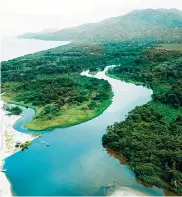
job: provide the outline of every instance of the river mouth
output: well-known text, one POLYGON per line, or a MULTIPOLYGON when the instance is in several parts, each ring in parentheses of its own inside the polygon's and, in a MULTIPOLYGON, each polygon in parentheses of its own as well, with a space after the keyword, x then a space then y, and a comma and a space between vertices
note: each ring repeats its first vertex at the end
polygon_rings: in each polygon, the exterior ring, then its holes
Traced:
MULTIPOLYGON (((107 126, 112 124, 117 121, 125 120, 127 113, 136 107, 144 104, 151 100, 152 91, 142 86, 138 86, 113 79, 105 75, 105 73, 109 67, 108 67, 103 71, 97 73, 94 77, 107 80, 111 84, 114 94, 112 104, 99 116, 89 121, 69 128, 57 128, 50 132, 45 132, 41 137, 34 140, 28 151, 19 152, 6 159, 5 166, 8 170, 6 174, 12 185, 13 192, 18 196, 71 196, 78 195, 82 196, 87 195, 97 196, 110 195, 121 188, 130 188, 143 193, 146 195, 159 196, 164 195, 163 190, 156 187, 148 188, 136 181, 135 174, 131 171, 127 165, 121 165, 119 161, 107 153, 106 149, 102 145, 102 137, 106 130, 107 126), (44 145, 39 141, 45 141, 49 143, 49 147, 44 145)), ((32 132, 22 127, 29 117, 25 112, 24 116, 13 126, 19 131, 24 132, 32 132)), ((81 74, 90 77, 92 77, 87 70, 81 74)))

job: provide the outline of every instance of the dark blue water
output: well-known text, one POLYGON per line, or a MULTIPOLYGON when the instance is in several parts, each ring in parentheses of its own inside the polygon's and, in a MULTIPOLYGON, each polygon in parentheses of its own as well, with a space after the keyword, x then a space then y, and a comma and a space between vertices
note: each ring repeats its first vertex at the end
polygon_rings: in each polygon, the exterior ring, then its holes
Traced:
MULTIPOLYGON (((124 120, 127 113, 138 105, 142 105, 151 99, 151 92, 149 89, 131 84, 123 83, 117 80, 112 79, 110 82, 113 88, 114 94, 113 102, 109 108, 104 113, 98 117, 82 124, 68 128, 60 129, 60 128, 45 132, 41 137, 34 140, 28 150, 18 152, 10 157, 6 159, 5 168, 9 170, 5 172, 12 186, 13 194, 20 196, 58 196, 89 195, 107 195, 113 193, 107 186, 111 184, 115 191, 124 189, 125 187, 129 188, 131 192, 135 191, 139 191, 147 195, 159 196, 164 194, 163 190, 156 187, 148 188, 136 181, 135 174, 131 171, 127 165, 121 165, 120 161, 111 156, 102 145, 102 136, 106 131, 106 127, 114 123, 114 122, 124 120), (50 146, 48 147, 44 144, 40 143, 41 140, 49 142, 50 146)), ((21 132, 32 132, 23 127, 26 122, 31 121, 34 112, 30 109, 25 109, 23 113, 23 117, 15 123, 14 128, 21 132)))

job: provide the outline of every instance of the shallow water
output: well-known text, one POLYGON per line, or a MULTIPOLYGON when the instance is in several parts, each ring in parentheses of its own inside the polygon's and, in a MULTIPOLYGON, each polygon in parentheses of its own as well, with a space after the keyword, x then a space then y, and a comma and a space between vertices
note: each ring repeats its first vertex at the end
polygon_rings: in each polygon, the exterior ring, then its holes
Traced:
MULTIPOLYGON (((114 95, 112 104, 99 116, 87 122, 68 128, 59 128, 44 133, 42 137, 35 139, 29 149, 23 152, 21 151, 6 159, 5 168, 9 170, 5 172, 12 185, 13 194, 20 196, 22 195, 27 196, 46 196, 50 195, 54 196, 93 195, 111 195, 114 190, 114 194, 118 191, 126 191, 126 189, 137 195, 137 193, 142 193, 146 195, 159 196, 164 194, 163 190, 154 186, 149 188, 141 184, 136 180, 135 175, 129 168, 127 165, 122 165, 120 161, 111 156, 102 145, 102 136, 106 131, 106 127, 114 123, 114 122, 124 120, 129 111, 140 105, 144 104, 151 100, 152 91, 144 87, 119 81, 119 80, 109 78, 105 74, 106 69, 104 72, 99 72, 95 77, 108 80, 113 89, 114 95), (40 143, 40 141, 46 141, 51 145, 48 147, 44 144, 40 143), (111 188, 107 186, 111 184, 111 188)), ((15 123, 14 128, 22 132, 32 132, 23 127, 24 124, 32 119, 34 112, 33 110, 28 108, 24 111, 23 116, 19 121, 15 123)), ((81 74, 89 76, 88 71, 86 71, 81 74)))

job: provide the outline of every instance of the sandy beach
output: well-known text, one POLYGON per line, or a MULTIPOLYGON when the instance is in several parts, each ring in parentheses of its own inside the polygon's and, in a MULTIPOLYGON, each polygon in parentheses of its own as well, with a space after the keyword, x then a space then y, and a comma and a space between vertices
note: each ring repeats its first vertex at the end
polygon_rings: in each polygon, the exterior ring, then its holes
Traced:
POLYGON ((110 196, 117 197, 115 196, 119 197, 123 197, 130 196, 130 197, 135 196, 148 196, 147 193, 142 192, 132 188, 126 187, 120 187, 120 188, 113 192, 114 193, 110 196))
POLYGON ((19 132, 13 129, 13 125, 21 116, 12 115, 8 115, 7 112, 2 109, 3 103, 4 102, 0 101, 0 112, 1 120, 0 125, 1 123, 0 140, 0 170, 1 168, 0 174, 0 178, 1 182, 0 187, 0 197, 7 196, 12 196, 11 190, 11 186, 4 172, 2 172, 3 167, 4 163, 4 159, 8 157, 16 152, 20 150, 20 149, 15 147, 17 141, 23 143, 27 141, 31 141, 37 137, 29 134, 19 132))

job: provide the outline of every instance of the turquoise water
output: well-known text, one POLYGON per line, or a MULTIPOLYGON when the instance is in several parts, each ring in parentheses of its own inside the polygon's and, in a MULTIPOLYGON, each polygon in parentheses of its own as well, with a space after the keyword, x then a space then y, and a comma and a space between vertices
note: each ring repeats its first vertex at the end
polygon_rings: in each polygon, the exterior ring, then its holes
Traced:
MULTIPOLYGON (((137 182, 135 175, 129 168, 127 165, 122 165, 120 161, 111 156, 102 145, 102 136, 106 131, 106 127, 114 123, 114 122, 124 120, 129 111, 133 109, 137 106, 142 105, 149 101, 151 98, 152 91, 144 87, 131 84, 107 77, 104 72, 100 72, 95 76, 98 78, 108 80, 112 86, 114 94, 113 101, 109 108, 102 114, 100 116, 89 121, 69 128, 59 128, 52 131, 46 131, 41 137, 34 140, 28 150, 18 152, 10 157, 6 159, 5 166, 8 170, 6 174, 12 186, 13 195, 24 196, 52 196, 97 195, 108 195, 118 191, 122 192, 127 188, 131 193, 141 192, 145 195, 159 196, 164 195, 163 190, 153 186, 149 188, 137 182), (46 141, 51 145, 48 147, 39 141, 46 141), (111 184, 111 188, 107 186, 111 184)), ((34 112, 32 109, 25 109, 24 107, 23 117, 15 123, 14 128, 19 131, 33 133, 25 128, 24 129, 24 124, 32 119, 34 112)), ((89 76, 88 72, 84 72, 81 74, 89 76)))

